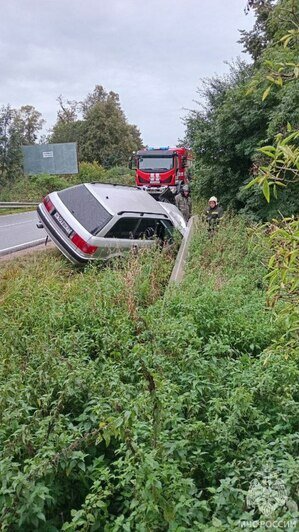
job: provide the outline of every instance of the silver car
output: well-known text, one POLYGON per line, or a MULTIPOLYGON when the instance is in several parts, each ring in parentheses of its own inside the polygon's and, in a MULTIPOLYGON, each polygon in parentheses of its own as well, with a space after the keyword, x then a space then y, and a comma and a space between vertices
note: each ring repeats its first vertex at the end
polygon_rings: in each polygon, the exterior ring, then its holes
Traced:
POLYGON ((40 222, 37 227, 43 227, 61 252, 71 261, 76 264, 82 264, 95 259, 105 259, 122 254, 126 250, 139 247, 151 247, 157 239, 164 241, 171 241, 174 227, 184 234, 186 229, 186 224, 180 212, 174 205, 158 202, 146 192, 134 187, 96 183, 86 183, 51 193, 45 197, 37 209, 40 222))

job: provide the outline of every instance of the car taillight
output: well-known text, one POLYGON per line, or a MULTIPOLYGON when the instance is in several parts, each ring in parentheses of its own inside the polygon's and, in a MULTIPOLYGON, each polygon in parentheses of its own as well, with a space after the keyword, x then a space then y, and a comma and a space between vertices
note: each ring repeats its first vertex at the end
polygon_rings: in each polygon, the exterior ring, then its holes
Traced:
POLYGON ((49 197, 50 196, 45 196, 43 199, 43 203, 45 206, 45 207, 50 214, 54 209, 54 206, 52 202, 49 197))
POLYGON ((75 233, 71 238, 72 242, 82 251, 87 254, 88 254, 92 255, 97 249, 97 247, 95 246, 90 245, 86 242, 80 236, 75 233))

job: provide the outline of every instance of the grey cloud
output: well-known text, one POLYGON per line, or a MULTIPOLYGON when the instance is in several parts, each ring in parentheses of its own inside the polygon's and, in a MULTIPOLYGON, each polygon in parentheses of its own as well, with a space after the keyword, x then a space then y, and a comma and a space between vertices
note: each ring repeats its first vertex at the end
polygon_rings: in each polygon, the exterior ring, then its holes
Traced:
POLYGON ((178 137, 183 135, 183 125, 180 119, 184 115, 183 107, 192 108, 200 78, 227 71, 224 61, 231 59, 240 53, 238 27, 251 27, 253 20, 242 13, 247 1, 233 0, 168 0, 84 0, 10 0, 2 9, 0 25, 0 103, 18 106, 29 103, 35 105, 44 115, 48 122, 48 127, 52 126, 56 118, 57 107, 56 98, 61 93, 69 99, 81 99, 92 90, 96 83, 101 84, 108 90, 119 92, 123 108, 130 122, 135 123, 140 127, 144 142, 151 144, 175 144, 178 137))

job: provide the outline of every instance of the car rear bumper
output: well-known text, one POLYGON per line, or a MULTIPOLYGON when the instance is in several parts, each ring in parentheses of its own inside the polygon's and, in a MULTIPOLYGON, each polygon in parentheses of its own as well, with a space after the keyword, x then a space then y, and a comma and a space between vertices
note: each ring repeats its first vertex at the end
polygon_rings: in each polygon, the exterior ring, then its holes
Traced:
POLYGON ((74 250, 72 246, 63 238, 57 230, 50 218, 44 210, 43 205, 44 204, 40 204, 37 209, 38 216, 43 225, 45 230, 50 237, 59 249, 69 260, 75 264, 80 265, 87 263, 90 259, 90 257, 86 257, 74 250))

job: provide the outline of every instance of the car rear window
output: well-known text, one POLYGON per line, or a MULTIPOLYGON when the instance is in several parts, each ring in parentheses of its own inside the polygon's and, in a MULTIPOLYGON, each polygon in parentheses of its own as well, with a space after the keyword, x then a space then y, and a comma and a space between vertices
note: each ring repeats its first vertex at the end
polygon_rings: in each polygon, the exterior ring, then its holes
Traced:
POLYGON ((103 206, 91 193, 86 187, 85 185, 77 185, 79 186, 72 187, 59 192, 58 195, 61 200, 69 210, 74 217, 78 220, 87 231, 94 235, 98 233, 112 218, 112 216, 103 206))
POLYGON ((128 218, 120 218, 104 237, 109 238, 138 239, 150 239, 156 236, 163 239, 167 236, 170 237, 173 227, 172 223, 170 221, 162 219, 144 218, 135 218, 132 217, 128 218))

